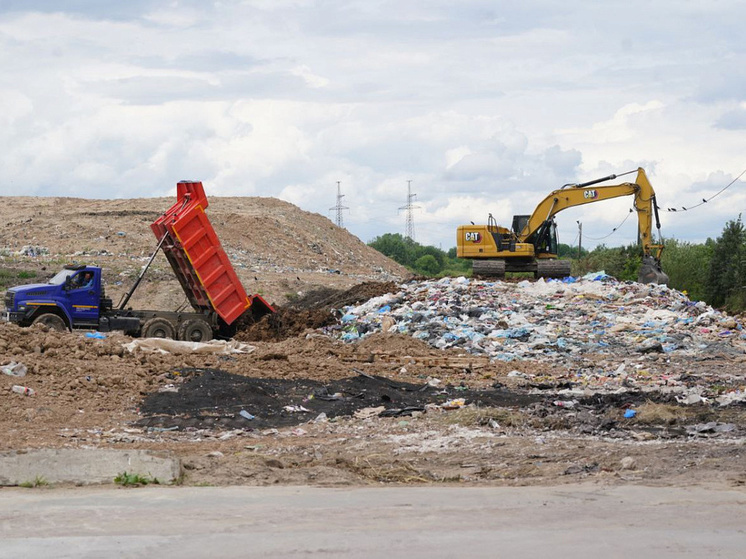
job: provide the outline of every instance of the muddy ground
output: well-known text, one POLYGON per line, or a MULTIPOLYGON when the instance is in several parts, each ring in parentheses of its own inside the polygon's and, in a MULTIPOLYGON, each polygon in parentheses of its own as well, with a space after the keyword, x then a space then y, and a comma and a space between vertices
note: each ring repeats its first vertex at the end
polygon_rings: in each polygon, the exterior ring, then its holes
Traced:
MULTIPOLYGON (((325 316, 325 325, 334 323, 333 308, 386 292, 392 285, 366 283, 357 289, 318 291, 284 309, 267 324, 245 324, 238 338, 254 339, 252 352, 223 355, 176 355, 128 351, 122 346, 132 340, 117 333, 98 340, 81 332, 57 333, 38 327, 23 329, 7 324, 0 326, 0 349, 6 361, 22 361, 29 370, 23 378, 0 375, 0 450, 51 447, 91 447, 169 449, 182 458, 185 467, 182 483, 190 485, 272 484, 276 483, 333 485, 384 483, 548 484, 590 479, 605 483, 630 482, 665 485, 708 484, 739 486, 746 484, 746 407, 740 402, 723 407, 708 399, 692 405, 680 402, 680 394, 648 382, 652 374, 664 374, 673 386, 699 386, 712 397, 742 385, 746 372, 744 355, 710 354, 706 359, 653 353, 632 356, 641 366, 629 378, 632 388, 616 393, 585 386, 586 396, 569 398, 566 391, 583 387, 573 368, 544 363, 540 360, 493 361, 458 350, 440 350, 405 335, 377 333, 350 344, 334 338, 334 327, 319 330, 318 316, 325 316), (28 396, 11 391, 13 385, 25 385, 36 392, 28 396), (281 321, 294 312, 308 320, 281 321)), ((588 354, 582 357, 589 366, 600 363, 613 369, 608 356, 588 354)))

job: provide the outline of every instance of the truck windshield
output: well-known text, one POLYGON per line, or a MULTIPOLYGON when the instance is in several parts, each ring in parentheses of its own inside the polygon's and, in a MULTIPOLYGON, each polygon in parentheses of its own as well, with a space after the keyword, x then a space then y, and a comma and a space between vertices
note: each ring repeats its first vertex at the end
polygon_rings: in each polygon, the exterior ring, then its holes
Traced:
POLYGON ((48 281, 49 284, 56 285, 60 285, 64 284, 67 277, 72 276, 75 272, 75 270, 64 269, 58 273, 48 281))

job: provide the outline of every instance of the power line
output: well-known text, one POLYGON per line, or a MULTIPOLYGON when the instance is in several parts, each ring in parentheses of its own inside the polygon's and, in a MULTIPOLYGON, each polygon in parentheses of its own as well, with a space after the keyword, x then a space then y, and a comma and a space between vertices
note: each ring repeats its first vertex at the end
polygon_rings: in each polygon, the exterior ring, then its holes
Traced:
POLYGON ((740 174, 727 185, 715 194, 709 198, 703 198, 701 202, 700 202, 695 205, 687 207, 682 207, 681 209, 673 208, 666 208, 666 211, 671 212, 685 211, 689 211, 705 204, 719 195, 726 190, 741 178, 746 172, 745 168, 740 174))
MULTIPOLYGON (((734 184, 746 173, 746 168, 741 173, 728 184, 709 198, 703 198, 702 201, 695 205, 681 208, 682 209, 672 208, 665 208, 666 211, 670 212, 689 211, 702 206, 721 194, 734 184)), ((612 229, 610 233, 602 237, 597 238, 591 237, 586 235, 586 238, 591 240, 598 241, 605 240, 616 232, 626 221, 635 210, 630 209, 628 214, 620 224, 612 229)), ((664 208, 656 207, 662 210, 664 208)))
POLYGON ((591 237, 585 234, 585 238, 596 241, 604 240, 614 234, 619 228, 623 226, 626 221, 634 211, 633 209, 630 209, 628 214, 624 219, 618 226, 614 227, 610 233, 602 237, 598 238, 591 237))

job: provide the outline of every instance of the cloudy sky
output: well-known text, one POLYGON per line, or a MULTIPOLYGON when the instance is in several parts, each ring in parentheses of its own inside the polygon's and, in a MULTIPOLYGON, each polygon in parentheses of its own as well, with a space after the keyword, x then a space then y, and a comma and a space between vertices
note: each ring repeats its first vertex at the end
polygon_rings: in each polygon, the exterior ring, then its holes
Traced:
MULTIPOLYGON (((202 179, 209 195, 273 196, 334 219, 338 180, 344 195, 344 225, 365 242, 385 232, 405 232, 407 180, 416 196, 415 240, 447 249, 455 244, 455 228, 460 223, 485 222, 489 213, 508 226, 514 213, 529 213, 546 194, 561 185, 645 167, 663 208, 692 206, 716 193, 746 169, 746 3, 734 0, 583 1, 235 0, 211 1, 109 0, 0 0, 0 194, 113 198, 173 195, 179 179, 202 179)), ((636 238, 634 216, 608 236, 626 217, 632 199, 622 199, 564 211, 558 218, 562 243, 576 243, 577 221, 583 222, 584 246, 629 244, 636 238)), ((719 235, 725 222, 746 210, 746 185, 739 180, 722 194, 691 212, 662 212, 663 235, 695 242, 719 235)))

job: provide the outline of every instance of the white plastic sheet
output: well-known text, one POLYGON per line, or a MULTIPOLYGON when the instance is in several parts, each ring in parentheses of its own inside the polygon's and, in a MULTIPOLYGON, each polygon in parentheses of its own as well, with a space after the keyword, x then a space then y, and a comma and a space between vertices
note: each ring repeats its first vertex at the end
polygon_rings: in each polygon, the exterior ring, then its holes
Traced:
POLYGON ((255 347, 248 344, 232 340, 228 341, 218 340, 213 340, 209 342, 197 342, 179 341, 170 339, 156 338, 139 338, 122 346, 129 351, 133 352, 138 348, 142 351, 152 353, 157 352, 161 353, 184 354, 223 354, 250 353, 254 351, 255 347))

